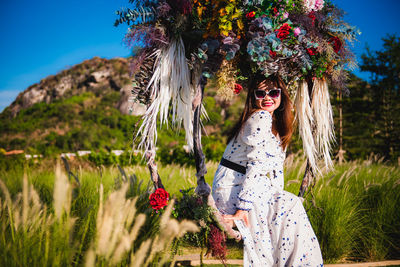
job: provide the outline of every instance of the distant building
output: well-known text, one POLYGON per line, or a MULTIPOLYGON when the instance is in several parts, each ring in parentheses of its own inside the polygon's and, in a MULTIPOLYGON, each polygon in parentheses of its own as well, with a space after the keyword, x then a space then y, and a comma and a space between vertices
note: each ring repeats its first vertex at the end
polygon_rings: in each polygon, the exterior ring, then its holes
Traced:
POLYGON ((111 153, 116 154, 114 155, 119 156, 124 153, 124 150, 112 150, 111 153))
POLYGON ((24 150, 10 150, 12 151, 8 151, 3 154, 7 156, 12 155, 23 154, 24 152, 24 150))
POLYGON ((36 154, 32 155, 28 154, 25 154, 25 158, 27 159, 36 158, 41 158, 44 156, 42 154, 38 155, 36 154))
POLYGON ((90 152, 92 151, 77 151, 78 156, 81 156, 79 157, 84 156, 92 153, 90 152))
POLYGON ((69 158, 72 159, 76 157, 76 153, 61 153, 61 155, 60 156, 65 158, 69 158))

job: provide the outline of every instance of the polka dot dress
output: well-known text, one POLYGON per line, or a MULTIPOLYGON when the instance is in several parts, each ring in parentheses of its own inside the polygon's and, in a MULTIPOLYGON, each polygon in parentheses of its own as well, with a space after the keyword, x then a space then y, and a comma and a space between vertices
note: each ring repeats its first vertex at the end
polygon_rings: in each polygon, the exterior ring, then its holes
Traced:
POLYGON ((323 262, 319 244, 300 199, 296 196, 283 190, 283 165, 285 154, 280 145, 280 140, 272 134, 272 117, 268 111, 257 111, 248 119, 238 136, 228 144, 223 156, 226 159, 246 167, 246 173, 242 174, 229 168, 219 165, 213 181, 212 193, 217 207, 222 214, 233 214, 239 209, 249 211, 250 228, 246 228, 241 220, 235 222, 242 235, 244 243, 244 266, 323 266, 323 262))

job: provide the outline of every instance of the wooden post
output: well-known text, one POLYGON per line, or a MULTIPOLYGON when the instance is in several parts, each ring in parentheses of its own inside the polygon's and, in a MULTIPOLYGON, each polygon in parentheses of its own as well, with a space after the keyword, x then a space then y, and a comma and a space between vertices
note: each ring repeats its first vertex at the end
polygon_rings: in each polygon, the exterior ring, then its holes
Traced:
POLYGON ((159 175, 157 170, 157 166, 154 159, 155 159, 155 150, 150 150, 152 151, 147 151, 145 155, 147 163, 148 168, 150 172, 151 179, 153 183, 155 190, 159 188, 163 188, 164 190, 164 187, 161 181, 161 179, 159 175))
POLYGON ((201 129, 200 122, 201 104, 203 99, 204 89, 207 82, 207 78, 202 74, 197 88, 196 96, 193 101, 194 116, 193 125, 193 136, 194 152, 196 168, 197 186, 195 191, 199 196, 206 197, 210 194, 211 190, 210 186, 206 182, 204 176, 207 172, 205 161, 205 157, 202 150, 201 139, 201 129))
POLYGON ((314 179, 314 175, 312 169, 310 165, 309 160, 307 160, 307 163, 305 171, 300 188, 298 196, 303 198, 305 193, 308 188, 308 187, 312 182, 314 179))

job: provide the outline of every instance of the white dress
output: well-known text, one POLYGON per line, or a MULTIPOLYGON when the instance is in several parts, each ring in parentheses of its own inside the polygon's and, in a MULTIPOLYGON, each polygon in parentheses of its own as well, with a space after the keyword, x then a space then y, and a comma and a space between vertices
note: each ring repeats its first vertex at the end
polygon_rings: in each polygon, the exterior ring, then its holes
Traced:
POLYGON ((212 193, 217 207, 222 214, 234 214, 238 208, 249 211, 250 228, 245 227, 242 221, 234 220, 242 235, 244 243, 244 266, 323 266, 323 262, 319 244, 300 199, 296 196, 283 190, 283 163, 285 159, 285 152, 281 148, 279 139, 272 134, 272 118, 269 112, 261 110, 253 113, 247 121, 236 139, 230 141, 224 153, 223 158, 246 167, 246 175, 221 165, 217 169, 213 182, 212 193))

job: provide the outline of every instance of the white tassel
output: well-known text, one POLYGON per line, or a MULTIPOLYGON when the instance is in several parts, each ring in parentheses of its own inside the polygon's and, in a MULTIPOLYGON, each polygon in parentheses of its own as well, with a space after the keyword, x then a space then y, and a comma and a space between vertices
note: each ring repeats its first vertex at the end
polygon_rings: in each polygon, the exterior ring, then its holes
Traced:
POLYGON ((319 171, 316 160, 317 158, 317 152, 314 141, 312 130, 314 122, 312 111, 310 104, 310 100, 309 95, 307 82, 303 80, 300 85, 297 91, 295 99, 296 116, 299 126, 299 132, 303 142, 303 149, 314 173, 318 173, 319 171))
POLYGON ((334 125, 332 110, 327 82, 325 79, 315 79, 314 82, 312 94, 312 107, 315 120, 316 129, 315 136, 315 141, 318 153, 324 159, 325 165, 329 170, 333 165, 330 154, 331 148, 331 142, 335 140, 334 125))
POLYGON ((157 50, 150 56, 155 56, 154 72, 148 84, 147 89, 150 90, 151 103, 143 117, 143 121, 137 133, 136 138, 141 135, 141 141, 138 146, 139 149, 149 150, 154 149, 157 139, 157 117, 159 113, 160 125, 168 124, 170 103, 172 102, 172 122, 174 126, 180 127, 183 119, 186 136, 186 141, 191 149, 193 146, 193 114, 192 107, 193 89, 190 83, 190 72, 187 63, 183 41, 180 37, 177 41, 170 42, 169 46, 164 49, 157 50))

